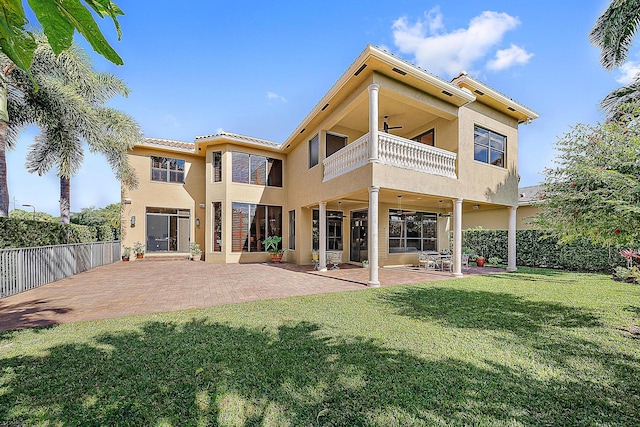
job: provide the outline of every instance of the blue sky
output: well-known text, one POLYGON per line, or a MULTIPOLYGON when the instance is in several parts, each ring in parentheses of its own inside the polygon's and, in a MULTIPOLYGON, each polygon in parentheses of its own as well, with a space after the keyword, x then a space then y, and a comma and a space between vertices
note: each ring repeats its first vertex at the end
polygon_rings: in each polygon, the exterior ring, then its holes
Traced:
MULTIPOLYGON (((597 103, 640 65, 640 42, 636 41, 625 69, 607 72, 599 64, 599 51, 588 43, 588 32, 608 1, 519 2, 487 1, 428 2, 398 0, 391 2, 352 1, 288 2, 153 1, 115 0, 126 13, 120 20, 124 36, 119 43, 109 22, 100 24, 126 65, 118 67, 93 54, 95 69, 112 72, 126 81, 133 93, 127 98, 116 99, 110 104, 134 116, 147 136, 193 142, 195 136, 215 133, 222 130, 283 142, 368 43, 386 48, 391 52, 449 81, 462 70, 538 112, 541 118, 520 129, 519 158, 520 186, 535 185, 541 181, 543 168, 552 166, 553 146, 557 138, 578 122, 593 123, 603 118, 597 103)), ((26 148, 31 144, 38 129, 25 130, 16 149, 8 154, 8 176, 11 208, 31 203, 40 211, 58 215, 58 180, 54 173, 41 177, 24 171, 26 148)), ((72 212, 93 205, 100 207, 119 201, 121 187, 102 158, 87 153, 82 171, 72 178, 72 212)))

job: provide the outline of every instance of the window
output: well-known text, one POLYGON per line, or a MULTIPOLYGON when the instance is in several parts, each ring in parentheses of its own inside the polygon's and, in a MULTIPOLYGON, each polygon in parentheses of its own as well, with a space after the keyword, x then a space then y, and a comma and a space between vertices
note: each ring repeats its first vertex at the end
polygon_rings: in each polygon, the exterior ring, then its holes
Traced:
POLYGON ((309 141, 309 168, 311 168, 317 165, 319 161, 319 137, 320 136, 316 135, 309 141))
POLYGON ((275 187, 282 187, 282 160, 276 159, 267 159, 267 185, 275 187))
POLYGON ((212 165, 213 163, 213 182, 221 182, 222 180, 222 152, 213 152, 212 165))
POLYGON ((213 232, 212 241, 212 252, 222 252, 222 221, 221 202, 212 202, 212 234, 213 232))
MULTIPOLYGON (((232 205, 232 252, 265 252, 263 242, 267 236, 281 236, 282 212, 282 207, 251 204, 234 202, 232 205)), ((281 248, 281 242, 278 247, 281 248)))
MULTIPOLYGON (((326 211, 326 250, 343 250, 343 230, 342 232, 343 224, 343 211, 326 211)), ((319 250, 319 210, 313 210, 312 225, 312 250, 319 250)))
POLYGON ((346 146, 347 142, 347 137, 329 133, 326 133, 326 157, 328 157, 335 153, 346 146))
POLYGON ((151 179, 154 181, 172 182, 179 183, 184 183, 185 161, 170 158, 151 156, 151 179))
POLYGON ((506 137, 480 127, 475 126, 474 133, 474 159, 478 161, 501 167, 505 167, 505 157, 506 137))
POLYGON ((435 131, 434 129, 430 129, 430 130, 413 138, 412 139, 412 140, 426 145, 435 146, 435 131))
POLYGON ((291 210, 290 212, 289 210, 289 249, 291 250, 295 250, 295 210, 291 210))
POLYGON ((247 154, 246 153, 232 152, 232 181, 234 182, 258 185, 264 185, 278 187, 282 187, 282 160, 276 159, 272 159, 262 156, 247 154))
POLYGON ((395 210, 389 210, 389 252, 394 253, 437 250, 437 215, 432 213, 417 212, 409 215, 400 214, 395 210))

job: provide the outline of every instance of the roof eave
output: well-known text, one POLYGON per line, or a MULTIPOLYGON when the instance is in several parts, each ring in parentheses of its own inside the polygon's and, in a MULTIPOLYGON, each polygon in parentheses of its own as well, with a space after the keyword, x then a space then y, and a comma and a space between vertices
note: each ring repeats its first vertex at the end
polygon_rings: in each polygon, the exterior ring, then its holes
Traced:
POLYGON ((402 60, 383 50, 371 45, 367 46, 342 75, 295 129, 286 139, 282 145, 281 150, 286 150, 292 143, 297 136, 305 131, 308 123, 317 115, 318 115, 329 102, 340 90, 360 69, 366 63, 369 58, 375 57, 392 66, 397 66, 402 67, 402 70, 413 77, 418 78, 440 89, 448 92, 462 100, 459 106, 476 100, 476 97, 472 94, 455 85, 430 74, 410 63, 402 60))
MULTIPOLYGON (((529 122, 539 117, 539 114, 520 103, 510 98, 496 90, 479 81, 474 79, 466 74, 462 74, 452 80, 452 83, 456 84, 460 84, 464 83, 476 90, 482 91, 483 95, 481 96, 487 96, 504 105, 507 109, 507 114, 515 116, 524 116, 524 120, 520 120, 520 122, 529 122), (519 115, 515 113, 521 113, 519 115)), ((482 103, 482 97, 476 98, 482 103)))

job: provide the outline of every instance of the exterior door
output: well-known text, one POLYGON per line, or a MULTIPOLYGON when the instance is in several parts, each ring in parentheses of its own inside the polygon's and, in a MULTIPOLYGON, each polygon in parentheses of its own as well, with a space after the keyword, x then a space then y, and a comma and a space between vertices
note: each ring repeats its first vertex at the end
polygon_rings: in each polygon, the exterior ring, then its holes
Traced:
POLYGON ((368 240, 368 210, 363 211, 352 211, 350 218, 350 261, 355 262, 361 262, 368 259, 368 246, 367 248, 368 240))

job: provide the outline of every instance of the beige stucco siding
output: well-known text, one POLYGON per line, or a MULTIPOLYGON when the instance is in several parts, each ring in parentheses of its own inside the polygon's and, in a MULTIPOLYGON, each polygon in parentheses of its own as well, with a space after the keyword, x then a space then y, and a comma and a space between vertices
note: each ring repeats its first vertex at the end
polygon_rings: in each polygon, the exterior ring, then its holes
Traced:
POLYGON ((460 109, 459 118, 460 130, 458 160, 459 197, 468 200, 516 206, 518 202, 518 181, 517 162, 518 156, 517 147, 518 141, 517 122, 513 119, 494 110, 478 102, 474 102, 460 109), (506 168, 491 165, 474 160, 474 124, 505 136, 507 140, 506 153, 506 168))
POLYGON ((203 182, 205 178, 204 159, 196 156, 185 153, 137 147, 128 154, 130 163, 137 172, 139 180, 139 187, 133 190, 123 189, 123 198, 132 200, 130 204, 124 204, 122 221, 123 227, 123 246, 133 246, 135 241, 146 242, 146 211, 147 207, 172 208, 190 211, 190 229, 189 237, 191 241, 195 241, 202 245, 204 244, 204 210, 199 208, 199 203, 203 203, 205 198, 203 182), (151 180, 151 156, 157 156, 185 160, 185 182, 181 184, 155 181, 151 180), (136 216, 136 225, 131 227, 131 216, 136 216), (195 226, 196 218, 200 218, 201 223, 199 227, 195 226))

